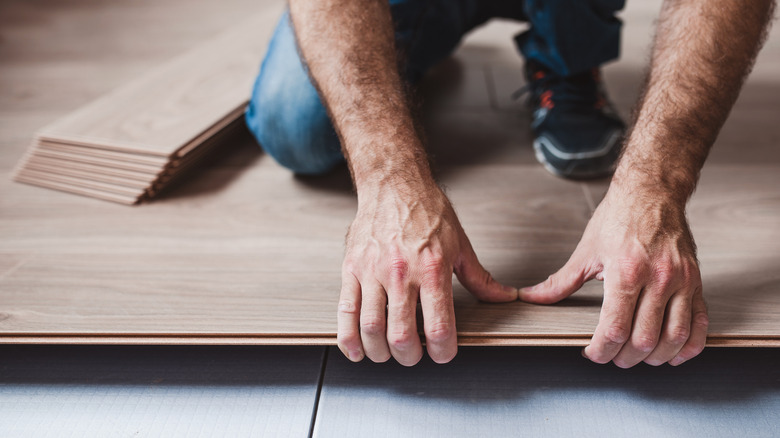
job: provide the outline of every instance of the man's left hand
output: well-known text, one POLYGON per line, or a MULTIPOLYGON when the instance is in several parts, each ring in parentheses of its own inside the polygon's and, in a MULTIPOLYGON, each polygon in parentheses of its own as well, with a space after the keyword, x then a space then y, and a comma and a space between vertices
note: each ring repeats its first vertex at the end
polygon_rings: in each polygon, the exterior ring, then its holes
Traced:
POLYGON ((520 299, 532 303, 548 304, 560 301, 577 291, 587 281, 594 278, 604 281, 604 297, 599 321, 590 344, 584 350, 584 356, 597 363, 613 362, 621 368, 631 367, 643 361, 651 365, 671 364, 678 365, 698 355, 705 346, 708 323, 708 318, 702 291, 702 284, 694 242, 685 217, 685 207, 656 194, 616 187, 611 187, 604 200, 597 208, 572 256, 560 270, 538 285, 520 290, 520 299))

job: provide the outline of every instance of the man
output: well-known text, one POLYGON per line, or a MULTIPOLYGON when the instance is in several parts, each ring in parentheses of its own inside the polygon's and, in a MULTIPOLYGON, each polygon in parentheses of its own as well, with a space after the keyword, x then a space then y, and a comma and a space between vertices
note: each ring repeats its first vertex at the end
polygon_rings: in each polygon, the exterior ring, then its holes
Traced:
POLYGON ((268 154, 297 173, 320 174, 347 158, 358 196, 358 211, 347 237, 338 314, 338 347, 352 360, 387 361, 391 356, 404 365, 415 365, 423 355, 414 315, 418 299, 422 306, 427 350, 434 362, 449 362, 458 351, 452 294, 452 272, 477 299, 495 302, 519 300, 550 304, 567 297, 592 278, 604 280, 604 297, 599 322, 584 355, 594 362, 630 367, 638 363, 679 365, 697 355, 705 345, 708 321, 695 247, 685 216, 685 206, 697 183, 699 172, 757 54, 772 15, 773 1, 667 0, 661 10, 647 83, 607 194, 596 210, 569 262, 541 284, 520 290, 497 283, 480 264, 448 200, 434 180, 404 91, 434 63, 451 52, 465 32, 495 16, 529 20, 532 30, 516 38, 526 63, 534 114, 535 149, 546 168, 561 176, 586 177, 611 173, 623 124, 610 112, 597 75, 598 66, 616 56, 619 23, 613 16, 623 1, 547 0, 409 0, 388 2, 379 0, 290 0, 290 18, 283 17, 271 43, 247 113, 247 122, 268 154))

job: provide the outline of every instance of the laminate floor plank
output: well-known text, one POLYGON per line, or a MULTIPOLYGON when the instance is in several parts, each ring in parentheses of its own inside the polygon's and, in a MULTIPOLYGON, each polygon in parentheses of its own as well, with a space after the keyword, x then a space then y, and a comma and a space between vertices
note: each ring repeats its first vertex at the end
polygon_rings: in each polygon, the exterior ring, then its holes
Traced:
POLYGON ((248 348, 214 347, 108 347, 0 346, 0 435, 7 437, 74 437, 95 436, 226 437, 246 436, 279 437, 305 437, 308 433, 316 400, 323 348, 281 347, 248 348))
MULTIPOLYGON (((0 262, 1 342, 100 343, 153 343, 334 344, 335 318, 344 235, 357 207, 345 167, 321 178, 294 177, 261 153, 245 130, 236 138, 201 144, 231 151, 225 157, 209 159, 197 175, 184 179, 147 206, 130 208, 13 183, 0 171, 0 262)), ((491 49, 489 44, 467 42, 456 55, 467 71, 478 73, 456 86, 474 88, 455 100, 432 106, 434 127, 430 146, 438 179, 443 183, 482 262, 500 281, 519 286, 535 283, 561 267, 573 250, 606 184, 566 182, 549 175, 534 161, 522 110, 495 110, 496 89, 487 73, 493 65, 511 65, 508 48, 491 49), (478 89, 494 97, 476 99, 478 89)), ((770 156, 778 128, 767 119, 746 135, 759 144, 748 146, 749 156, 739 160, 736 136, 715 146, 725 151, 705 168, 700 187, 690 207, 691 223, 699 244, 706 294, 712 318, 710 345, 780 345, 780 279, 777 274, 780 209, 776 190, 780 169, 770 156)), ((459 284, 454 288, 461 345, 584 345, 593 331, 601 303, 601 284, 593 281, 571 298, 553 307, 522 304, 492 305, 477 302, 459 284)), ((60 58, 46 51, 44 37, 24 39, 22 27, 0 28, 0 52, 10 55, 0 67, 0 81, 14 85, 0 87, 1 99, 25 111, 0 110, 0 121, 10 140, 1 157, 21 157, 33 133, 27 120, 54 118, 46 106, 46 77, 22 72, 66 64, 96 63, 94 56, 109 64, 122 54, 108 54, 100 43, 60 58), (7 47, 6 41, 29 41, 30 51, 7 47)), ((767 106, 760 89, 776 85, 777 32, 773 32, 744 94, 731 120, 749 120, 752 103, 767 106)), ((49 102, 63 114, 109 83, 83 84, 73 81, 74 91, 52 94, 49 102)), ((642 53, 626 53, 626 67, 612 70, 628 94, 640 75, 638 64, 642 53)), ((165 169, 137 169, 153 178, 180 175, 173 164, 191 166, 185 156, 165 169)), ((47 10, 31 7, 27 13, 33 35, 49 30, 39 19, 47 10)), ((91 186, 74 189, 133 202, 137 199, 100 191, 91 186)), ((474 34, 474 41, 488 41, 489 25, 474 34)), ((121 12, 103 17, 121 30, 121 12)), ((110 70, 105 80, 120 86, 120 73, 110 70)), ((67 183, 31 179, 51 186, 72 189, 67 183)), ((46 159, 72 164, 74 160, 47 154, 46 159)), ((639 14, 644 30, 650 29, 651 18, 639 14)), ((144 48, 135 48, 135 59, 142 64, 144 48)), ((622 112, 629 99, 617 95, 622 112)), ((178 15, 172 13, 167 19, 177 26, 178 15)), ((101 163, 119 168, 116 159, 101 163)), ((188 156, 204 151, 197 146, 188 156)))
POLYGON ((96 148, 51 141, 39 141, 37 145, 38 149, 58 151, 64 154, 73 154, 77 156, 81 156, 86 155, 136 163, 147 164, 155 166, 163 166, 170 161, 169 158, 143 154, 109 150, 105 150, 96 148))
MULTIPOLYGON (((66 198, 47 207, 59 212, 56 218, 46 214, 35 203, 19 204, 0 221, 6 250, 13 254, 34 252, 39 255, 2 279, 6 317, 0 323, 2 337, 65 335, 73 337, 118 335, 142 340, 144 334, 188 336, 222 335, 249 343, 277 342, 281 336, 294 340, 309 336, 316 342, 333 343, 343 234, 357 207, 345 172, 321 180, 295 179, 264 155, 256 166, 242 170, 213 168, 158 202, 123 214, 91 204, 68 209, 66 198), (231 180, 216 196, 202 193, 222 180, 231 180)), ((501 281, 520 286, 536 283, 560 267, 574 249, 591 213, 579 185, 552 177, 537 166, 476 165, 447 167, 440 175, 482 262, 501 281)), ((705 178, 693 206, 710 206, 692 217, 694 229, 713 230, 712 234, 699 239, 706 295, 712 316, 711 335, 714 342, 744 338, 744 346, 756 339, 780 340, 779 296, 780 276, 772 267, 780 264, 776 243, 780 199, 771 196, 749 195, 758 186, 772 182, 779 170, 769 166, 761 171, 753 167, 712 169, 744 184, 718 185, 725 177, 705 178), (726 213, 741 209, 753 219, 747 220, 726 213), (724 199, 740 203, 730 208, 724 199)), ((537 306, 520 303, 494 305, 477 302, 459 284, 455 286, 456 315, 462 344, 584 345, 595 327, 601 303, 601 283, 592 281, 571 298, 555 306, 537 306)))
POLYGON ((589 437, 624 437, 693 436, 726 437, 741 436, 774 437, 780 429, 780 371, 776 365, 780 357, 779 349, 706 350, 698 357, 680 368, 665 366, 654 368, 643 364, 628 370, 593 364, 581 357, 578 348, 533 348, 519 349, 495 348, 462 348, 452 363, 437 366, 427 356, 414 368, 406 368, 392 362, 382 364, 349 362, 334 347, 328 356, 313 437, 400 437, 417 436, 434 437, 519 436, 548 437, 574 436, 589 437))
POLYGON ((73 193, 87 197, 91 197, 108 201, 117 202, 121 204, 132 205, 136 204, 139 200, 140 196, 121 194, 113 192, 99 190, 80 184, 70 184, 50 179, 29 177, 24 174, 18 174, 14 177, 16 181, 30 185, 52 189, 67 193, 73 193))
POLYGON ((54 165, 40 164, 31 160, 26 164, 25 168, 33 171, 61 175, 69 177, 77 178, 88 181, 95 181, 101 183, 106 183, 135 188, 144 190, 149 186, 149 182, 144 182, 133 179, 129 179, 119 176, 102 174, 99 172, 85 171, 77 169, 72 169, 59 165, 54 165))
POLYGON ((151 175, 156 175, 160 173, 164 170, 164 166, 160 166, 122 161, 99 157, 84 155, 71 154, 39 148, 35 148, 31 155, 61 160, 65 166, 71 161, 79 163, 95 165, 110 169, 115 168, 123 170, 131 170, 131 171, 148 173, 151 175))
POLYGON ((224 34, 112 92, 41 130, 38 135, 41 140, 66 142, 169 157, 204 131, 222 120, 226 114, 232 113, 245 105, 266 46, 281 11, 281 4, 267 4, 266 11, 233 27, 224 34))
POLYGON ((141 196, 145 190, 120 185, 94 181, 85 181, 79 178, 56 174, 50 172, 40 171, 29 169, 23 169, 17 175, 17 177, 29 180, 41 180, 89 188, 95 188, 104 191, 122 195, 135 196, 141 196))
POLYGON ((72 161, 53 159, 34 154, 28 160, 27 165, 33 167, 63 168, 72 171, 78 171, 92 175, 103 175, 113 177, 120 177, 130 181, 136 181, 140 183, 147 184, 154 181, 157 177, 156 175, 139 172, 88 164, 72 161))

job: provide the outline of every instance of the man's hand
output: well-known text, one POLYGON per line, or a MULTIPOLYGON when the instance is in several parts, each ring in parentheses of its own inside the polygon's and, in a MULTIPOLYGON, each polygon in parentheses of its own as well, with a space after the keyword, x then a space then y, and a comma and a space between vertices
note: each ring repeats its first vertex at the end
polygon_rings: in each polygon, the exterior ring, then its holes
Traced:
POLYGON ((523 301, 546 304, 557 302, 578 290, 584 282, 594 278, 604 280, 604 298, 599 321, 590 344, 584 351, 585 356, 597 363, 613 362, 624 369, 643 361, 651 365, 671 364, 678 365, 698 355, 705 346, 708 322, 694 243, 684 215, 684 206, 677 205, 658 195, 631 193, 618 187, 612 187, 590 221, 578 246, 565 266, 542 283, 519 292, 523 301))
POLYGON ((402 184, 376 190, 361 200, 356 218, 349 230, 342 274, 342 286, 338 315, 338 341, 340 350, 353 361, 360 361, 364 355, 375 362, 385 362, 392 355, 401 365, 412 366, 422 358, 422 349, 416 322, 417 302, 421 303, 424 320, 424 331, 429 355, 437 363, 448 363, 458 351, 452 289, 453 270, 462 284, 478 298, 485 301, 501 302, 517 300, 517 289, 501 285, 481 266, 447 198, 435 184, 402 184))
POLYGON ((612 361, 620 367, 629 367, 643 361, 654 366, 667 362, 675 366, 697 355, 705 345, 708 322, 694 242, 685 218, 685 205, 693 192, 706 157, 739 92, 766 34, 774 5, 774 0, 760 0, 738 3, 725 0, 666 0, 659 17, 650 71, 638 108, 635 125, 629 137, 608 193, 590 221, 578 246, 566 265, 542 284, 520 291, 520 298, 529 302, 552 303, 569 296, 591 278, 604 279, 604 299, 599 322, 590 345, 583 351, 587 357, 600 364, 612 361))

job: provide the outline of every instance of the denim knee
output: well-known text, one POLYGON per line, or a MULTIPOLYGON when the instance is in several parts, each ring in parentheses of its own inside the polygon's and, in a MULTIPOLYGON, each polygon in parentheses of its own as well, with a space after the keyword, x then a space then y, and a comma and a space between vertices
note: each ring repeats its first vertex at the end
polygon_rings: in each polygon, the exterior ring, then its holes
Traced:
POLYGON ((245 116, 248 127, 265 151, 280 164, 298 174, 320 174, 326 172, 344 161, 339 142, 326 111, 299 58, 293 32, 286 12, 282 17, 270 43, 253 91, 245 116))

